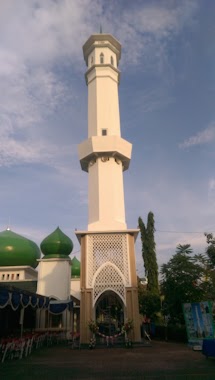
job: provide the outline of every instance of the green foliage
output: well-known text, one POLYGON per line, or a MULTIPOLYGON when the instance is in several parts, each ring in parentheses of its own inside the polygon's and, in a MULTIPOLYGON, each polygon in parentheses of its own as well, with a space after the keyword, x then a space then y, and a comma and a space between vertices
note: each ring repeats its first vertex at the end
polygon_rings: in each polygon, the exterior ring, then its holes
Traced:
POLYGON ((206 238, 208 246, 206 250, 206 252, 210 260, 212 266, 215 267, 215 238, 212 233, 205 233, 206 238))
POLYGON ((141 284, 140 279, 138 279, 138 288, 139 304, 139 308, 140 314, 145 315, 150 318, 156 318, 156 314, 160 311, 161 307, 161 303, 159 295, 148 291, 145 286, 141 284))
POLYGON ((183 253, 187 254, 191 254, 193 251, 190 245, 191 244, 187 244, 183 245, 179 244, 176 248, 176 253, 178 253, 183 254, 183 253))
POLYGON ((184 246, 179 245, 176 250, 176 254, 171 258, 167 264, 163 264, 161 268, 162 279, 161 286, 162 294, 164 295, 166 312, 170 315, 172 321, 176 322, 178 321, 183 323, 183 318, 182 303, 189 302, 197 302, 202 300, 204 296, 204 290, 202 286, 204 275, 204 269, 197 256, 191 256, 192 250, 189 244, 184 246))
POLYGON ((150 318, 156 318, 156 314, 160 311, 161 307, 161 303, 159 295, 151 293, 147 291, 144 293, 143 293, 141 298, 140 299, 139 306, 140 314, 145 315, 150 318))
POLYGON ((178 321, 183 323, 182 303, 189 302, 198 302, 204 300, 215 300, 215 239, 212 233, 205 233, 206 239, 208 246, 205 254, 192 255, 192 249, 189 244, 183 245, 178 245, 176 249, 176 254, 171 258, 167 264, 163 264, 161 268, 162 280, 161 285, 161 289, 164 299, 162 310, 165 315, 169 314, 174 322, 178 321))
POLYGON ((144 263, 145 272, 146 278, 147 276, 148 282, 147 289, 150 293, 159 294, 158 271, 157 259, 156 256, 156 247, 154 237, 155 228, 154 225, 154 216, 152 212, 149 212, 147 222, 147 228, 141 218, 139 217, 138 221, 141 234, 142 248, 142 255, 144 263))
POLYGON ((138 223, 140 230, 142 245, 142 254, 144 266, 145 272, 145 276, 147 276, 148 268, 148 259, 146 249, 145 239, 146 237, 146 228, 144 223, 140 216, 138 219, 138 223))
POLYGON ((215 296, 215 271, 211 262, 210 258, 206 255, 202 254, 194 255, 194 259, 198 261, 198 262, 200 266, 201 264, 203 275, 200 282, 199 280, 199 287, 202 291, 203 297, 206 300, 214 300, 215 296))

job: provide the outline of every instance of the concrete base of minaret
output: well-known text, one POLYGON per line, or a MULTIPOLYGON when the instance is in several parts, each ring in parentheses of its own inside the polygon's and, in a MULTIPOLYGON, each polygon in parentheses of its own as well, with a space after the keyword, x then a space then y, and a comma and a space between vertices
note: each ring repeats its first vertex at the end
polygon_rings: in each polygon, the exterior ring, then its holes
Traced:
POLYGON ((134 342, 141 342, 137 280, 135 253, 134 244, 139 230, 135 229, 126 229, 128 230, 108 231, 76 231, 77 237, 81 245, 81 279, 80 284, 81 290, 80 321, 81 343, 88 344, 92 334, 89 329, 88 324, 90 320, 96 320, 96 313, 97 307, 103 296, 110 294, 114 294, 121 304, 124 316, 124 322, 130 318, 133 322, 134 326, 133 330, 129 333, 129 338, 134 342))

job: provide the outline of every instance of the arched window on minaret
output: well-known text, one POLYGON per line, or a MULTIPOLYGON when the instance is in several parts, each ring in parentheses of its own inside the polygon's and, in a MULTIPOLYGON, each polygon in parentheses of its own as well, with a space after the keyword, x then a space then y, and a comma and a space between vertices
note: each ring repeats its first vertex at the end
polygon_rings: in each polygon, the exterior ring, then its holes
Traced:
POLYGON ((114 60, 112 55, 111 57, 111 65, 115 66, 114 65, 114 60))
POLYGON ((100 55, 100 64, 103 64, 104 62, 104 54, 102 52, 100 55))

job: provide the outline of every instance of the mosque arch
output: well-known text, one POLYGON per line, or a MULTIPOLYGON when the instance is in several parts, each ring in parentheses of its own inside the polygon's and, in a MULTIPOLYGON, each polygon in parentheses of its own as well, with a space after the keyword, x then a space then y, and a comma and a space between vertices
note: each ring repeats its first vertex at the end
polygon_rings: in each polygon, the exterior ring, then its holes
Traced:
POLYGON ((125 306, 119 294, 111 290, 107 290, 102 294, 101 294, 97 301, 95 305, 95 317, 99 330, 100 334, 103 334, 107 336, 112 336, 117 334, 121 332, 122 327, 124 323, 124 314, 125 306))
POLYGON ((99 297, 107 290, 115 292, 121 299, 124 304, 126 304, 125 295, 125 280, 121 272, 117 267, 116 265, 110 262, 107 262, 102 265, 99 268, 96 272, 94 276, 92 284, 93 290, 93 305, 95 305, 99 297))

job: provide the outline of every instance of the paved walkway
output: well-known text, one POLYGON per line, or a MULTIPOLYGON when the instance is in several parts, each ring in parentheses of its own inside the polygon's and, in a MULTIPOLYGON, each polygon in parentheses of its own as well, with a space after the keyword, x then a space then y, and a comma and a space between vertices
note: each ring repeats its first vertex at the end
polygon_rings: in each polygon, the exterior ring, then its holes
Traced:
POLYGON ((180 344, 154 341, 150 347, 140 347, 131 349, 121 348, 101 348, 92 350, 84 349, 72 349, 67 346, 61 346, 42 348, 39 352, 35 352, 29 357, 25 359, 3 363, 0 367, 0 380, 10 380, 14 379, 19 380, 57 380, 78 379, 93 380, 98 379, 103 380, 110 380, 114 379, 123 380, 133 379, 152 380, 215 380, 215 358, 206 359, 201 352, 195 351, 189 348, 184 344, 180 344))

